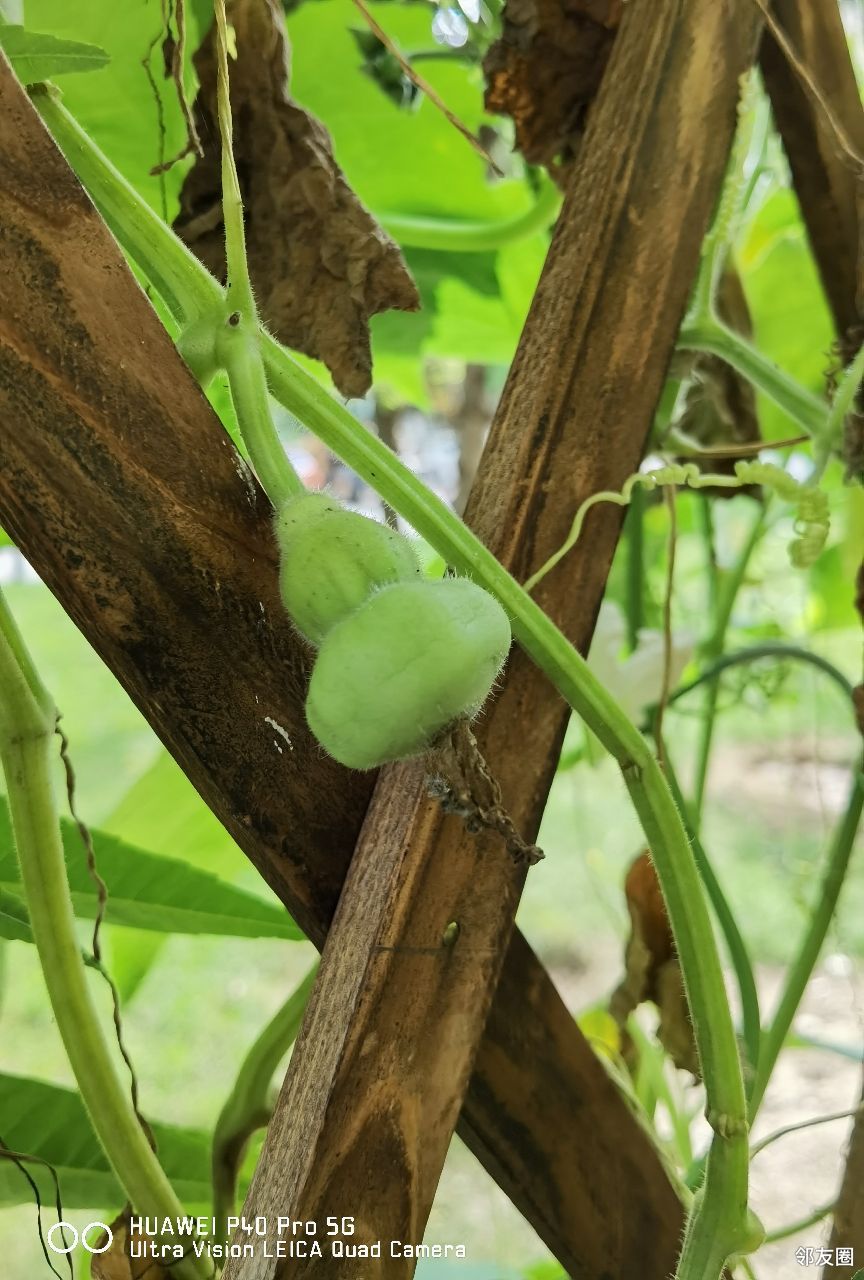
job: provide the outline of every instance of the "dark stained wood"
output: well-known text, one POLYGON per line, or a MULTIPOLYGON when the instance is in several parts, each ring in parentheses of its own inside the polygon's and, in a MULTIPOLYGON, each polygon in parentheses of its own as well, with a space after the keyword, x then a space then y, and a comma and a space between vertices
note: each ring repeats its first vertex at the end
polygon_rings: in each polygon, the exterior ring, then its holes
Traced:
MULTIPOLYGON (((754 57, 759 15, 751 0, 633 0, 628 4, 468 509, 467 519, 505 564, 520 576, 539 565, 564 539, 580 500, 600 488, 617 489, 638 464, 665 376, 734 130, 739 77, 754 57)), ((387 1256, 390 1241, 420 1241, 500 972, 524 878, 493 837, 474 837, 426 800, 421 767, 408 762, 381 772, 328 939, 319 977, 246 1204, 245 1215, 325 1221, 328 1215, 354 1214, 359 1242, 384 1242, 381 1262, 252 1258, 228 1263, 224 1280, 411 1276, 414 1262, 387 1256), (460 928, 452 945, 444 931, 452 921, 460 928)), ((560 701, 539 673, 516 651, 502 690, 480 723, 481 746, 502 786, 506 806, 529 840, 537 830, 565 720, 560 701)), ((564 1262, 572 1274, 598 1280, 669 1275, 679 1243, 666 1209, 659 1216, 645 1201, 627 1205, 627 1230, 618 1210, 564 1262)), ((592 513, 583 544, 538 587, 538 598, 584 652, 589 642, 620 525, 620 510, 603 506, 592 513)), ((524 1045, 553 1074, 561 1065, 561 1047, 521 1036, 518 1009, 509 1008, 510 1026, 498 1024, 479 1061, 505 1083, 507 1046, 524 1045)), ((544 1180, 552 1176, 560 1193, 559 1162, 554 1158, 507 1190, 522 1209, 559 1205, 544 1180)), ((585 1142, 584 1108, 574 1107, 551 1150, 585 1142)), ((604 1187, 620 1165, 593 1174, 604 1187)), ((472 1086, 466 1115, 484 1100, 472 1086)))
MULTIPOLYGON (((772 35, 766 29, 759 58, 775 116, 791 166, 794 184, 825 290, 841 338, 850 333, 852 356, 863 335, 859 332, 864 304, 864 259, 861 242, 862 200, 862 172, 844 151, 823 113, 772 35)), ((864 114, 838 6, 837 0, 774 0, 772 11, 776 21, 844 129, 858 155, 864 157, 864 114)))
MULTIPOLYGON (((323 944, 374 780, 329 763, 308 736, 301 710, 308 660, 281 613, 267 506, 176 353, 110 237, 0 56, 0 521, 121 682, 246 854, 318 945, 323 944), (270 720, 289 732, 291 751, 270 720)), ((459 1129, 574 1275, 589 1274, 595 1240, 610 1242, 622 1257, 647 1248, 643 1235, 618 1221, 622 1197, 637 1223, 651 1221, 651 1235, 672 1239, 681 1213, 650 1142, 633 1120, 527 945, 516 940, 459 1129), (576 1141, 560 1140, 577 1109, 590 1109, 591 1128, 576 1141), (613 1177, 597 1179, 587 1156, 620 1151, 613 1177)), ((542 711, 554 747, 563 723, 561 708, 544 700, 527 708, 528 724, 542 711)), ((551 772, 534 789, 536 810, 551 772)), ((521 472, 513 470, 505 485, 518 489, 521 472)), ((521 733, 509 746, 523 760, 521 733)))

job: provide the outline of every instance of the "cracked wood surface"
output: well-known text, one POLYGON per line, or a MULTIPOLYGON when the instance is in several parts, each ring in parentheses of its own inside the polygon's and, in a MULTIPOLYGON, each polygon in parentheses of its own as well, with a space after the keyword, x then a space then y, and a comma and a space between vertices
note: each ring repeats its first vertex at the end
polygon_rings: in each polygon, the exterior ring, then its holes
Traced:
MULTIPOLYGON (((373 778, 347 772, 326 759, 311 739, 301 712, 309 661, 281 610, 268 506, 176 352, 114 243, 0 55, 0 521, 141 710, 218 818, 317 945, 323 943, 370 795, 373 778), (278 752, 274 734, 271 719, 290 736, 292 750, 278 752)), ((460 1121, 460 1133, 573 1275, 591 1275, 601 1247, 616 1259, 645 1258, 644 1280, 659 1280, 680 1223, 680 1208, 649 1139, 639 1129, 527 944, 515 934, 460 1121), (560 1141, 574 1115, 587 1117, 579 1142, 560 1141)), ((560 708, 543 701, 556 745, 563 721, 560 708)), ((531 803, 539 806, 553 768, 549 762, 531 803)), ((522 733, 510 746, 515 760, 524 759, 522 733)), ((500 484, 521 487, 521 471, 512 471, 500 484)))
MULTIPOLYGON (((640 460, 722 176, 735 123, 739 77, 753 60, 760 19, 750 0, 634 0, 628 4, 468 507, 466 520, 517 577, 537 567, 564 540, 579 502, 600 488, 618 489, 640 460)), ((469 1077, 505 954, 524 877, 491 835, 473 836, 426 799, 422 765, 408 762, 381 771, 325 949, 322 967, 243 1212, 275 1225, 278 1215, 324 1223, 329 1215, 353 1214, 358 1229, 352 1243, 383 1242, 380 1261, 334 1256, 323 1234, 321 1259, 246 1258, 228 1261, 224 1280, 407 1278, 414 1272, 414 1259, 391 1255, 389 1241, 417 1243, 422 1236, 463 1096, 471 1107, 469 1077)), ((567 716, 556 694, 517 649, 501 690, 480 721, 478 738, 518 828, 529 841, 536 833, 567 716)), ((669 1275, 679 1243, 671 1218, 622 1198, 595 1238, 583 1241, 580 1259, 558 1255, 571 1274, 598 1280, 669 1275)), ((583 652, 589 643, 620 525, 619 508, 594 508, 579 548, 539 585, 537 598, 583 652)), ((628 1153, 620 1150, 591 1165, 591 1186, 612 1200, 628 1153)), ((591 1141, 590 1120, 557 1111, 560 1148, 591 1141)), ((533 1167, 521 1187, 543 1206, 553 1165, 533 1167)), ((511 1043, 528 1046, 518 1009, 511 1009, 511 1043)), ((547 1045, 533 1042, 537 1063, 547 1056, 547 1045)), ((520 1189, 506 1189, 521 1208, 520 1189)))

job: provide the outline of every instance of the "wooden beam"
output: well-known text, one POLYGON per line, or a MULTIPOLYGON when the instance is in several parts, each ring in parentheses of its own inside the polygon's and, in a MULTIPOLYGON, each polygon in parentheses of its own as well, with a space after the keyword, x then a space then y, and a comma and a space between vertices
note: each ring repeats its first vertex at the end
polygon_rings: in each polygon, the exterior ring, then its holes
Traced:
MULTIPOLYGON (((739 78, 753 59, 760 17, 751 0, 630 0, 623 18, 469 506, 466 519, 517 576, 537 567, 564 540, 579 502, 599 489, 618 489, 640 461, 722 177, 735 124, 739 78)), ((244 1210, 246 1218, 264 1217, 274 1233, 278 1215, 324 1223, 329 1215, 351 1214, 358 1228, 352 1243, 382 1242, 384 1260, 364 1273, 396 1279, 413 1275, 414 1259, 388 1256, 391 1241, 417 1243, 422 1235, 500 972, 524 878, 493 837, 471 835, 455 818, 447 818, 426 798, 422 765, 407 763, 382 771, 327 942, 322 967, 244 1210)), ((481 723, 481 746, 502 788, 506 807, 530 840, 537 830, 565 717, 558 697, 517 650, 500 693, 481 723)), ((617 536, 621 511, 595 508, 579 549, 540 584, 537 597, 582 651, 588 647, 617 536)), ((641 1230, 611 1242, 620 1220, 583 1245, 580 1275, 666 1277, 674 1266, 678 1235, 641 1230)), ((224 1280, 267 1280, 356 1274, 334 1255, 322 1231, 322 1260, 251 1258, 228 1262, 224 1280)), ((520 1207, 550 1172, 537 1166, 513 1195, 520 1207)), ((581 1143, 585 1129, 577 1113, 561 1132, 557 1146, 581 1143)))
MULTIPOLYGON (((281 611, 268 507, 174 348, 111 238, 0 56, 0 522, 125 688, 224 825, 318 947, 323 944, 374 781, 327 761, 310 737, 301 711, 309 660, 281 611)), ((544 970, 517 934, 462 1116, 461 1132, 573 1275, 594 1274, 592 1260, 603 1246, 612 1258, 649 1251, 642 1228, 671 1243, 682 1213, 650 1141, 634 1120, 566 1010, 544 970), (566 1124, 580 1110, 591 1122, 578 1143, 559 1144, 566 1124), (597 1180, 592 1163, 609 1162, 609 1176, 597 1180), (634 1211, 632 1220, 620 1221, 621 1197, 634 1211)), ((540 805, 552 766, 539 781, 528 774, 540 805)), ((553 737, 561 733, 563 712, 553 708, 553 737)), ((516 470, 501 483, 511 490, 523 482, 516 470)), ((521 758, 522 730, 510 749, 521 758)))
MULTIPOLYGON (((848 155, 820 105, 770 31, 766 29, 759 59, 777 123, 791 167, 794 183, 815 258, 840 337, 852 345, 846 356, 853 355, 861 340, 862 309, 864 305, 864 248, 861 241, 862 213, 862 170, 848 155)), ((774 0, 772 11, 777 27, 785 34, 798 62, 806 69, 858 156, 864 158, 864 113, 837 0, 774 0)))

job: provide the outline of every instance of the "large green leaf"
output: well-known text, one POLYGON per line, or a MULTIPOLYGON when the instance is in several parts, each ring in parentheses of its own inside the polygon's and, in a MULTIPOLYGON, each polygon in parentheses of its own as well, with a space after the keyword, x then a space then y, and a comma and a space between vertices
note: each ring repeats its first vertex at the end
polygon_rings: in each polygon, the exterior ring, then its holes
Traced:
MULTIPOLYGON (((292 92, 301 104, 318 116, 330 130, 337 158, 354 190, 376 213, 409 213, 483 219, 514 215, 529 207, 533 199, 521 182, 489 182, 484 159, 425 96, 416 110, 401 109, 388 99, 361 69, 361 56, 350 29, 358 27, 359 14, 351 0, 330 0, 325 4, 298 5, 286 18, 292 47, 292 92)), ((454 61, 423 61, 422 72, 454 113, 472 131, 495 120, 484 112, 481 71, 454 61)), ((430 28, 432 12, 429 6, 374 3, 369 6, 375 17, 406 51, 435 48, 430 28)))
MULTIPOLYGON (((549 238, 544 233, 508 244, 499 250, 482 253, 449 253, 407 249, 405 256, 421 295, 422 310, 413 314, 387 312, 373 318, 372 329, 377 377, 389 357, 447 357, 488 364, 509 365, 521 332, 546 253, 549 238)), ((403 383, 391 371, 391 383, 410 392, 410 383, 403 383)))
MULTIPOLYGON (((170 855, 182 849, 184 862, 209 870, 232 882, 242 877, 265 894, 270 893, 224 828, 205 804, 174 760, 163 750, 127 792, 102 825, 103 829, 155 853, 170 855)), ((110 929, 110 969, 124 1003, 131 999, 164 945, 166 935, 120 927, 110 929)))
POLYGON ((202 799, 186 776, 167 751, 161 749, 148 769, 139 776, 100 825, 103 830, 128 842, 165 856, 176 856, 182 852, 183 861, 230 879, 248 864, 231 837, 202 799))
MULTIPOLYGON (((0 1073, 0 1134, 8 1149, 47 1161, 58 1171, 63 1209, 119 1209, 125 1198, 95 1135, 78 1092, 33 1079, 0 1073)), ((185 1206, 204 1206, 210 1202, 210 1139, 207 1133, 165 1125, 153 1124, 161 1164, 185 1206)), ((32 1202, 32 1190, 18 1168, 9 1160, 0 1160, 0 1207, 32 1202)), ((30 1162, 26 1168, 38 1186, 44 1203, 54 1204, 55 1191, 49 1170, 30 1162)))
POLYGON ((0 46, 8 58, 17 76, 26 84, 37 82, 68 73, 99 70, 109 62, 108 54, 99 46, 32 31, 18 25, 0 25, 0 46))
MULTIPOLYGON (((34 28, 64 38, 96 42, 107 52, 111 61, 98 77, 80 76, 63 83, 64 102, 86 130, 91 134, 129 181, 157 208, 161 209, 163 190, 170 214, 173 209, 185 165, 177 166, 162 180, 149 174, 163 154, 167 159, 179 153, 186 135, 174 85, 164 77, 162 0, 141 0, 119 4, 112 0, 27 0, 27 22, 34 28), (160 149, 160 119, 164 132, 160 149)), ((189 44, 193 48, 196 34, 193 24, 189 44)))
MULTIPOLYGON (((210 873, 175 858, 167 858, 134 847, 105 832, 94 830, 92 836, 98 871, 108 887, 107 920, 159 932, 301 939, 303 935, 283 908, 222 881, 210 873)), ((98 902, 95 886, 87 868, 86 853, 80 836, 73 822, 60 820, 73 907, 78 917, 95 918, 98 902)), ((14 894, 20 885, 8 805, 0 799, 0 890, 14 894)))
MULTIPOLYGON (((780 191, 766 201, 750 228, 738 259, 753 320, 755 339, 759 349, 810 390, 823 394, 825 387, 824 373, 831 363, 829 352, 835 335, 823 292, 794 199, 788 191, 780 191)), ((787 416, 765 397, 759 396, 759 412, 764 434, 769 439, 796 434, 795 426, 787 416)))

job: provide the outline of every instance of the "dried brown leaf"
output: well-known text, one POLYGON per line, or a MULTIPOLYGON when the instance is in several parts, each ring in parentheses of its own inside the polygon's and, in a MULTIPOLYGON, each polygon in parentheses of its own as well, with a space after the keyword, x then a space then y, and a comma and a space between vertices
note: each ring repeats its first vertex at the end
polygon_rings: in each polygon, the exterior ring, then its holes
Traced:
POLYGON ((587 110, 599 87, 622 12, 623 0, 507 0, 503 12, 503 34, 492 46, 483 61, 486 83, 485 103, 488 110, 513 117, 518 148, 529 163, 544 165, 562 182, 583 134, 587 110))
POLYGON ((631 921, 631 933, 625 949, 625 976, 610 1000, 610 1010, 622 1034, 622 1048, 625 1059, 632 1062, 634 1055, 632 1043, 627 1035, 625 1024, 630 1013, 645 1001, 654 1002, 659 1012, 658 1039, 675 1065, 699 1077, 699 1065, 677 953, 658 879, 649 854, 645 849, 632 863, 625 881, 625 894, 631 921))
MULTIPOLYGON (((288 46, 280 7, 275 0, 233 0, 228 13, 236 35, 237 57, 230 67, 235 154, 245 206, 249 268, 264 323, 286 345, 323 361, 343 395, 363 396, 372 382, 368 317, 387 309, 415 310, 420 300, 397 245, 380 228, 349 187, 334 158, 330 138, 323 126, 293 101, 288 93, 288 46)), ((177 232, 215 275, 224 280, 225 260, 220 195, 220 150, 216 108, 216 63, 214 33, 210 32, 193 58, 201 86, 194 107, 194 120, 205 151, 189 172, 181 193, 181 211, 174 225, 177 232)))
MULTIPOLYGON (((724 361, 712 355, 700 354, 692 360, 689 371, 693 380, 686 393, 684 410, 676 425, 701 447, 752 445, 761 441, 755 391, 751 383, 724 361)), ((740 277, 734 268, 728 267, 719 281, 716 303, 718 313, 729 328, 747 338, 752 338, 752 322, 740 277)), ((735 456, 724 459, 713 458, 701 465, 701 469, 721 474, 734 475, 735 456)), ((723 488, 711 488, 705 491, 713 496, 728 498, 742 491, 723 488)), ((743 491, 758 497, 760 491, 758 486, 747 486, 743 491)))

